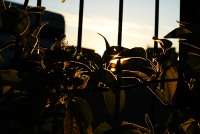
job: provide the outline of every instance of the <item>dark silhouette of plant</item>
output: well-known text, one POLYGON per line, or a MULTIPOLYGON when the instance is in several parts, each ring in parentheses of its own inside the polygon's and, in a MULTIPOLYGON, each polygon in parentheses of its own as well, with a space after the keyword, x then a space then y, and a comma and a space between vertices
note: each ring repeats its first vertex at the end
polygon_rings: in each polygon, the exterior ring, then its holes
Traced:
POLYGON ((190 46, 188 50, 183 52, 187 55, 184 62, 180 62, 168 52, 173 43, 166 39, 152 38, 159 43, 163 51, 154 55, 153 60, 149 59, 144 48, 136 47, 130 49, 116 46, 110 46, 106 38, 101 34, 105 41, 106 45, 106 49, 102 57, 96 53, 81 54, 77 52, 75 47, 69 48, 64 34, 52 43, 50 48, 43 48, 39 47, 38 36, 43 27, 49 23, 44 21, 35 29, 31 32, 31 22, 29 17, 29 13, 44 13, 45 8, 41 7, 25 8, 21 10, 10 5, 6 7, 3 0, 0 3, 3 28, 6 32, 13 36, 13 40, 0 45, 0 52, 5 50, 9 47, 15 46, 15 62, 4 69, 0 70, 0 132, 4 133, 25 134, 74 134, 78 133, 83 134, 108 134, 116 133, 127 134, 135 134, 146 133, 150 134, 171 133, 197 133, 199 130, 199 119, 197 107, 197 102, 199 94, 198 88, 199 72, 199 57, 198 36, 199 32, 197 28, 186 23, 181 22, 181 27, 176 29, 168 34, 165 38, 182 38, 187 39, 179 41, 183 44, 190 46), (180 109, 176 108, 170 116, 168 122, 162 126, 158 126, 152 123, 148 114, 143 115, 147 126, 141 126, 133 122, 127 122, 120 118, 120 115, 125 103, 125 91, 132 90, 136 90, 140 87, 147 89, 164 105, 172 105, 176 104, 176 96, 178 80, 178 67, 183 67, 183 78, 188 84, 194 97, 189 106, 180 109), (86 100, 79 95, 84 92, 102 92, 107 110, 111 116, 111 120, 103 122, 97 128, 93 128, 92 123, 94 117, 90 106, 86 100))
POLYGON ((177 91, 176 108, 169 118, 168 127, 171 132, 179 133, 183 133, 190 134, 188 133, 196 134, 200 132, 199 125, 199 103, 198 105, 199 99, 199 45, 200 44, 199 39, 200 27, 192 24, 188 24, 187 22, 178 22, 180 25, 180 27, 176 28, 166 35, 165 38, 178 38, 180 43, 179 66, 179 84, 183 85, 185 86, 179 86, 178 90, 177 91))

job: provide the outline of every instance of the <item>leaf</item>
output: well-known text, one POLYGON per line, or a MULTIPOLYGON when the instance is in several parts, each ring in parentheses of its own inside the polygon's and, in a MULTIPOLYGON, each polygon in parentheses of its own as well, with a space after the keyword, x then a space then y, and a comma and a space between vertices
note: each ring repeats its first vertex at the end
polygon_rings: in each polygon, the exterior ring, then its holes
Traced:
POLYGON ((46 21, 42 23, 41 23, 39 27, 38 26, 32 34, 33 36, 38 37, 39 34, 42 28, 50 22, 46 21))
MULTIPOLYGON (((104 101, 107 109, 108 111, 111 115, 115 115, 115 109, 116 105, 115 107, 116 96, 114 92, 110 91, 107 91, 103 92, 104 97, 104 101)), ((120 90, 120 108, 119 106, 121 112, 122 108, 123 109, 125 102, 125 94, 124 90, 120 90)))
POLYGON ((189 133, 187 132, 190 131, 189 129, 191 125, 195 122, 197 121, 193 118, 189 118, 187 121, 181 124, 180 123, 180 127, 185 133, 189 133))
POLYGON ((74 99, 76 103, 77 107, 79 107, 80 110, 78 111, 74 111, 77 112, 80 114, 81 114, 82 118, 86 128, 88 128, 93 118, 92 113, 92 112, 89 105, 88 104, 84 99, 76 97, 74 97, 74 99))
MULTIPOLYGON (((120 59, 120 69, 123 70, 138 71, 142 72, 149 76, 149 77, 156 72, 156 69, 154 65, 147 59, 140 57, 130 57, 128 58, 120 59)), ((108 68, 112 68, 114 67, 116 68, 117 59, 115 59, 113 58, 110 62, 110 66, 109 64, 108 68)))
POLYGON ((192 32, 192 34, 193 34, 197 37, 199 37, 200 35, 200 29, 199 25, 197 25, 185 22, 177 22, 181 25, 180 26, 192 32))
POLYGON ((138 57, 147 58, 147 54, 144 48, 140 47, 134 47, 136 48, 128 49, 126 50, 121 52, 115 56, 114 55, 114 59, 119 58, 125 58, 134 57, 138 57))
POLYGON ((28 57, 31 53, 36 45, 37 45, 38 41, 38 38, 37 37, 33 35, 30 35, 26 37, 25 40, 24 48, 23 55, 24 58, 28 57))
POLYGON ((93 53, 92 51, 92 53, 90 52, 87 53, 83 55, 87 58, 86 59, 94 63, 97 67, 102 69, 103 67, 101 56, 97 53, 93 53))
POLYGON ((80 129, 77 122, 73 116, 72 113, 71 108, 67 108, 66 115, 64 121, 64 134, 79 134, 80 133, 80 129))
POLYGON ((172 45, 172 42, 166 39, 161 39, 154 37, 153 36, 153 40, 154 40, 159 43, 162 48, 164 53, 166 53, 166 51, 170 49, 172 45))
POLYGON ((78 89, 85 89, 87 86, 89 79, 89 77, 85 75, 84 74, 81 78, 83 82, 82 83, 81 85, 76 88, 78 89))
POLYGON ((2 88, 2 93, 4 94, 8 92, 12 87, 9 85, 4 85, 2 88))
POLYGON ((147 86, 147 87, 158 99, 163 105, 168 105, 169 103, 169 102, 166 97, 165 93, 163 89, 160 89, 156 87, 147 86))
POLYGON ((122 77, 134 77, 134 76, 138 78, 143 82, 146 81, 144 82, 149 81, 151 81, 151 77, 149 77, 146 73, 139 71, 133 71, 129 70, 131 71, 127 70, 122 70, 122 77))
POLYGON ((96 70, 98 71, 90 72, 88 74, 90 77, 90 81, 94 81, 92 82, 99 84, 97 83, 102 83, 104 84, 112 90, 114 90, 119 87, 118 81, 117 80, 114 74, 109 70, 96 70))
POLYGON ((101 124, 94 130, 93 134, 103 134, 112 129, 112 127, 106 122, 105 122, 101 124))
POLYGON ((147 134, 145 133, 149 134, 152 132, 148 129, 144 127, 134 123, 130 123, 125 121, 123 121, 121 125, 122 132, 121 130, 122 134, 147 134))
POLYGON ((43 14, 46 8, 42 6, 38 6, 36 7, 32 7, 27 9, 26 12, 29 13, 36 13, 43 14))
POLYGON ((107 40, 102 34, 98 33, 98 34, 104 38, 106 45, 106 50, 110 48, 110 46, 107 40))
POLYGON ((15 36, 22 35, 26 32, 29 27, 30 23, 30 19, 27 13, 26 12, 15 7, 11 7, 2 12, 2 19, 3 27, 5 30, 6 31, 11 34, 15 36))
POLYGON ((19 73, 19 72, 15 70, 10 69, 8 70, 0 70, 0 76, 1 80, 6 81, 14 82, 17 83, 23 80, 21 78, 20 79, 18 75, 19 73))
POLYGON ((152 123, 147 113, 145 113, 145 121, 148 127, 152 134, 154 134, 154 128, 152 123))
POLYGON ((191 73, 198 73, 199 75, 200 71, 200 61, 199 63, 200 59, 200 55, 193 53, 185 53, 186 57, 187 58, 183 61, 184 67, 183 65, 184 71, 191 73))
POLYGON ((116 46, 112 46, 110 47, 104 51, 102 58, 102 62, 105 63, 107 63, 115 56, 120 52, 127 50, 127 48, 123 47, 116 46))
POLYGON ((93 117, 92 118, 92 113, 90 108, 86 101, 80 98, 76 97, 75 97, 71 99, 70 99, 68 103, 68 108, 71 109, 71 120, 73 117, 79 129, 80 133, 86 134, 88 130, 89 132, 90 130, 89 131, 90 127, 90 124, 93 117))
POLYGON ((62 3, 66 2, 64 1, 66 0, 61 0, 62 3))
POLYGON ((0 52, 7 48, 11 47, 11 46, 15 45, 16 41, 14 40, 10 40, 12 41, 8 41, 0 45, 0 52))
POLYGON ((167 66, 170 66, 170 68, 165 70, 165 66, 163 71, 160 75, 158 79, 158 80, 162 80, 161 81, 159 84, 159 88, 162 90, 164 90, 165 96, 167 100, 170 103, 168 104, 172 104, 172 100, 176 90, 177 86, 177 81, 165 82, 166 79, 177 79, 178 81, 178 72, 176 67, 175 66, 171 66, 172 64, 173 63, 169 60, 168 59, 167 66))
POLYGON ((181 27, 177 28, 176 28, 170 32, 166 35, 165 34, 164 38, 173 38, 186 39, 190 36, 192 32, 185 28, 181 27))

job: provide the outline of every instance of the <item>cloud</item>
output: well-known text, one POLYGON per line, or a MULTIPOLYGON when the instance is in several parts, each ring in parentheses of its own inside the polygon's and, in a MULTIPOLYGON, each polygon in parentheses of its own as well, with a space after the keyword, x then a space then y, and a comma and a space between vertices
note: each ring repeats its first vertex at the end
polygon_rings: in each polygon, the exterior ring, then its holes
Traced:
MULTIPOLYGON (((88 30, 103 33, 117 33, 118 31, 118 20, 115 20, 108 18, 100 16, 93 16, 89 17, 87 16, 83 18, 83 28, 84 30, 88 30)), ((138 38, 147 39, 152 38, 146 34, 147 33, 152 32, 154 28, 152 27, 154 26, 142 25, 136 23, 124 22, 123 23, 123 35, 129 36, 134 38, 138 38), (145 31, 145 34, 144 32, 142 31, 145 31)), ((65 16, 66 22, 66 26, 69 27, 77 28, 78 26, 78 15, 73 14, 61 13, 65 16)))

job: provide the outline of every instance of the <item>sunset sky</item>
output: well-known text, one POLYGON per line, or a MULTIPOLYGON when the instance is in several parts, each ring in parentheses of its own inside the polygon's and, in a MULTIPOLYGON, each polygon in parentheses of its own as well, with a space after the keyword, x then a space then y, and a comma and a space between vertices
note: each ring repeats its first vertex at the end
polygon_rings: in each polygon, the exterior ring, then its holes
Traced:
MULTIPOLYGON (((97 33, 100 33, 106 37, 111 46, 117 45, 118 27, 119 1, 120 0, 85 0, 84 7, 83 29, 82 38, 82 47, 87 48, 94 49, 97 53, 102 54, 105 49, 105 43, 102 37, 97 33)), ((140 47, 144 47, 145 49, 148 47, 153 47, 153 42, 152 38, 154 34, 155 12, 155 0, 124 0, 123 28, 122 35, 122 46, 127 48, 140 47)), ((41 5, 46 7, 46 10, 53 11, 61 14, 65 17, 66 25, 65 31, 69 45, 77 45, 78 25, 79 4, 80 0, 67 0, 63 3, 61 3, 61 0, 43 0, 41 5)), ((168 33, 177 27, 178 27, 179 16, 180 12, 180 0, 160 0, 159 27, 159 38, 162 38, 168 33)), ((178 40, 173 39, 172 42, 178 52, 178 40)), ((36 6, 37 0, 30 0, 29 6, 36 6)), ((11 1, 23 4, 25 0, 11 0, 11 1)))

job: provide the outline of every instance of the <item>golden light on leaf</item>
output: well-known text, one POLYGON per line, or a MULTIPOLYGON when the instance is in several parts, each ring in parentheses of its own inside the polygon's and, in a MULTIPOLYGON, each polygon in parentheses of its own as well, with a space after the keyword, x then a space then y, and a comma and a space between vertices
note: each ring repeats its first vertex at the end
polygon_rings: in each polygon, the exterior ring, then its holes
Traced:
MULTIPOLYGON (((123 62, 130 59, 131 58, 123 58, 121 59, 120 59, 120 63, 123 64, 123 62)), ((117 64, 117 62, 119 59, 114 59, 110 61, 110 63, 117 64)))

